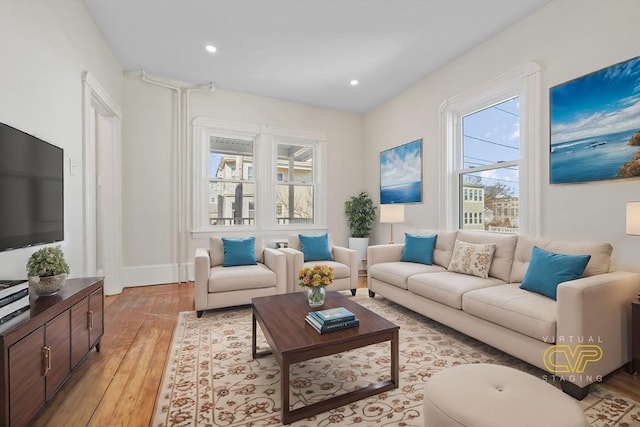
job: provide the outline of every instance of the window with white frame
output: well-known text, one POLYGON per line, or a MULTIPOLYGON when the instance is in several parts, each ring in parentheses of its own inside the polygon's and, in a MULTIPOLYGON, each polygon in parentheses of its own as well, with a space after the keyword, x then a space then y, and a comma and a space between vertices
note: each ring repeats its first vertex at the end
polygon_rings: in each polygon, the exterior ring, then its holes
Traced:
POLYGON ((255 182, 253 178, 253 140, 214 136, 210 138, 208 157, 209 157, 209 186, 211 193, 209 197, 212 202, 208 208, 209 225, 218 226, 243 225, 251 225, 253 221, 252 208, 255 198, 255 182))
POLYGON ((447 148, 445 161, 448 178, 445 184, 445 204, 442 214, 447 228, 476 229, 491 231, 537 234, 538 230, 539 173, 540 127, 540 69, 536 63, 527 63, 521 67, 444 102, 441 109, 442 137, 447 148))
POLYGON ((194 139, 193 168, 194 178, 193 233, 235 229, 286 230, 326 229, 326 142, 322 134, 303 131, 269 127, 263 125, 229 122, 212 119, 199 118, 194 121, 194 139))
POLYGON ((314 152, 313 145, 302 145, 286 143, 277 143, 277 169, 276 174, 277 180, 276 191, 277 197, 276 206, 277 224, 313 224, 315 183, 314 179, 314 152))

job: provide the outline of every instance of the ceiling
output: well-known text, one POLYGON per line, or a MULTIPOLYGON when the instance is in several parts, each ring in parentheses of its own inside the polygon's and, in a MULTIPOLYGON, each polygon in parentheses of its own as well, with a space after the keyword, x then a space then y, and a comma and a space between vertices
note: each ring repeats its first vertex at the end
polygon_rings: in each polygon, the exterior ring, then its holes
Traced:
POLYGON ((110 46, 126 71, 144 70, 147 75, 176 80, 195 85, 214 83, 216 88, 354 112, 368 111, 465 52, 480 44, 545 4, 547 0, 129 0, 83 0, 110 46), (207 44, 215 45, 217 52, 211 54, 204 49, 207 44), (349 84, 352 78, 360 81, 356 87, 349 84))

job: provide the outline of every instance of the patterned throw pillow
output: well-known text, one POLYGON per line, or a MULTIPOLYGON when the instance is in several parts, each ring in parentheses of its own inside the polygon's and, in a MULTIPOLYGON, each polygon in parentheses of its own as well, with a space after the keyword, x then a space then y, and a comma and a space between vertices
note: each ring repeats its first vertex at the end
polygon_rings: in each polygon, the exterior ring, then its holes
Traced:
POLYGON ((456 272, 469 275, 472 275, 487 279, 496 245, 494 243, 488 244, 474 244, 457 240, 456 239, 451 261, 448 267, 448 271, 456 272))

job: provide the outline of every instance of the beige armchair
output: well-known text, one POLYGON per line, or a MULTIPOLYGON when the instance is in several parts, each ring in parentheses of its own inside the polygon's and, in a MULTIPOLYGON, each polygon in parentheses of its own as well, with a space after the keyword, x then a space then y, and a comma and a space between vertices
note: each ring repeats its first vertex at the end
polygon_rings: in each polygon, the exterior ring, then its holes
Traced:
POLYGON ((288 238, 288 248, 278 249, 287 255, 287 292, 303 291, 304 289, 298 285, 298 272, 304 267, 308 267, 320 264, 326 264, 333 268, 334 272, 334 279, 332 284, 327 287, 328 291, 350 290, 353 296, 356 292, 358 276, 358 256, 356 251, 348 248, 333 245, 329 235, 329 244, 330 252, 334 260, 309 261, 305 262, 301 250, 300 240, 297 235, 290 235, 288 238))
POLYGON ((263 237, 257 236, 255 242, 255 251, 257 265, 223 266, 224 256, 223 240, 218 237, 210 238, 210 248, 197 248, 195 255, 195 309, 199 318, 204 310, 225 307, 250 304, 253 297, 268 296, 287 292, 287 279, 286 256, 277 250, 264 247, 263 237))

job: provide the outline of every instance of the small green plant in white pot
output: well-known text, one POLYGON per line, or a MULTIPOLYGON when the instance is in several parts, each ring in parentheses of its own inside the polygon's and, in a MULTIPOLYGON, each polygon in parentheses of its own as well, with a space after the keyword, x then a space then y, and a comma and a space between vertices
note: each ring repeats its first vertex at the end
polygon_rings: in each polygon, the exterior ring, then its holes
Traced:
POLYGON ((32 254, 27 263, 26 267, 29 283, 37 295, 42 296, 54 295, 61 289, 70 270, 63 253, 59 246, 54 247, 46 247, 38 250, 32 254))

